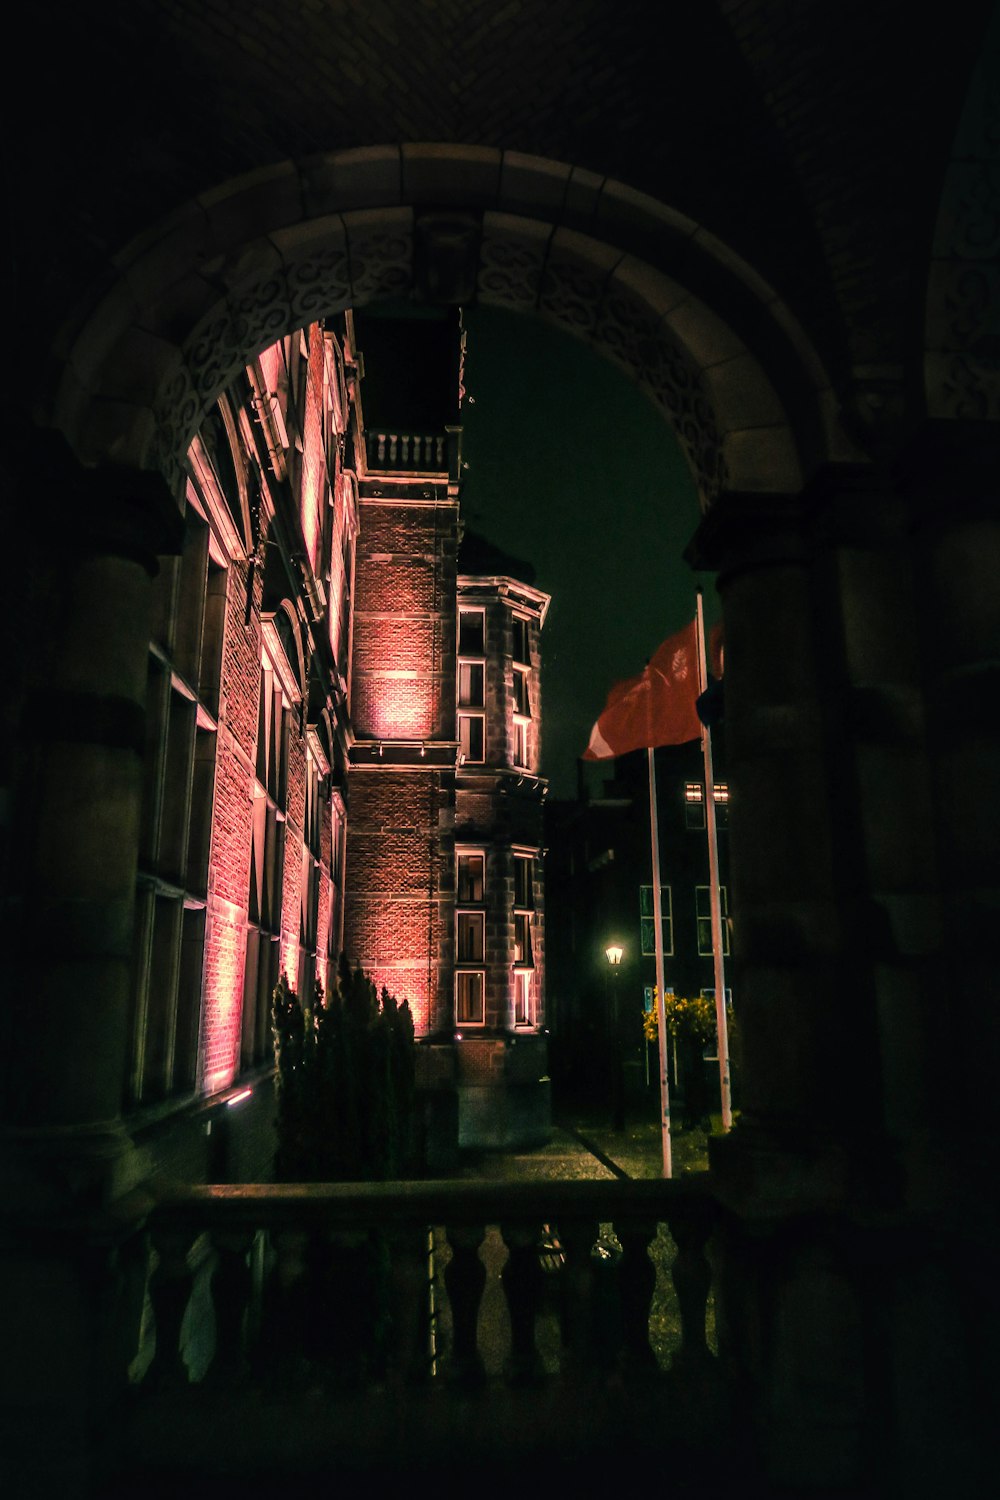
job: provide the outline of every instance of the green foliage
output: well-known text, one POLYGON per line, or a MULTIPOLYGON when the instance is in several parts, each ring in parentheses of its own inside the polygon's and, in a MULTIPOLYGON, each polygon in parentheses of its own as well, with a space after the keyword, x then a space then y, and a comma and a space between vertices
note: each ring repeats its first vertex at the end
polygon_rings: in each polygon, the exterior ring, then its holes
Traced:
MULTIPOLYGON (((664 1007, 667 1029, 672 1038, 695 1041, 703 1045, 714 1041, 716 1036, 716 1010, 714 998, 703 996, 689 998, 668 993, 665 998, 664 1007)), ((654 1004, 651 1010, 643 1013, 643 1028, 646 1041, 656 1041, 658 1034, 658 1010, 655 1002, 656 992, 654 988, 654 1004)), ((733 1008, 731 1002, 727 1006, 727 1027, 732 1043, 733 1008)))
POLYGON ((383 1180, 403 1175, 411 1162, 414 1089, 414 1028, 408 1001, 399 1002, 383 988, 381 995, 359 966, 352 970, 345 956, 341 956, 336 989, 327 998, 318 980, 310 1004, 303 1004, 283 974, 272 996, 272 1026, 275 1043, 278 1145, 275 1168, 278 1181, 356 1181, 383 1180))

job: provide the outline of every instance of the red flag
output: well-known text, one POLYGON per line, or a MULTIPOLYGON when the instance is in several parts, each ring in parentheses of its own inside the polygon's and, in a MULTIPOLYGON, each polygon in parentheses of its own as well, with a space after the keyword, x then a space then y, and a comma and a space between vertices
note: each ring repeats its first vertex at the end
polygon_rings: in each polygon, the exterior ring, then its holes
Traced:
POLYGON ((699 691, 696 621, 692 620, 690 624, 663 642, 640 675, 616 684, 609 693, 606 706, 593 727, 588 746, 581 758, 587 760, 612 759, 636 749, 683 743, 701 738, 701 725, 695 706, 699 691))

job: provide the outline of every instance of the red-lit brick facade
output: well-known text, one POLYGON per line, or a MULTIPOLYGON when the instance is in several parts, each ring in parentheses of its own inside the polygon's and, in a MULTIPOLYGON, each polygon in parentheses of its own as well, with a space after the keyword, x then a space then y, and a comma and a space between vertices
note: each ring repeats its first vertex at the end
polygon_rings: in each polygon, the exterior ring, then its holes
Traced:
POLYGON ((441 1107, 471 1141, 490 1144, 544 1132, 549 1120, 544 1039, 538 635, 548 597, 510 577, 460 577, 459 430, 455 422, 408 435, 365 426, 354 321, 348 313, 333 327, 312 326, 267 348, 217 404, 190 448, 183 551, 158 576, 148 661, 149 724, 134 956, 128 1105, 154 1111, 177 1099, 239 1091, 271 1062, 270 998, 280 973, 303 995, 328 984, 341 951, 411 1008, 421 1048, 421 1077, 448 1097, 441 1107), (459 653, 460 621, 482 624, 479 659, 471 669, 483 728, 475 761, 465 751, 470 661, 459 653), (458 875, 473 845, 484 872, 473 911, 458 875), (479 998, 473 1015, 464 1002, 470 984, 479 998), (511 1104, 513 1082, 531 1104, 511 1104))
POLYGON ((359 518, 353 622, 352 713, 344 945, 381 986, 410 1001, 420 1044, 420 1078, 433 1091, 457 1095, 459 1140, 468 1145, 500 1145, 545 1137, 549 1116, 544 1017, 541 810, 545 784, 539 778, 539 630, 549 598, 514 578, 458 576, 461 538, 458 431, 446 424, 430 432, 369 426, 358 411, 359 518), (482 626, 475 661, 468 656, 461 623, 473 614, 482 626), (465 738, 471 714, 482 726, 474 761, 465 738), (480 864, 474 901, 465 887, 470 857, 480 864))
POLYGON ((350 593, 357 517, 354 482, 343 461, 348 410, 345 336, 315 325, 268 348, 218 403, 190 449, 182 555, 165 561, 156 582, 148 668, 149 715, 134 951, 128 1104, 153 1110, 185 1094, 214 1096, 271 1064, 270 996, 280 971, 302 992, 327 981, 341 942, 350 593))

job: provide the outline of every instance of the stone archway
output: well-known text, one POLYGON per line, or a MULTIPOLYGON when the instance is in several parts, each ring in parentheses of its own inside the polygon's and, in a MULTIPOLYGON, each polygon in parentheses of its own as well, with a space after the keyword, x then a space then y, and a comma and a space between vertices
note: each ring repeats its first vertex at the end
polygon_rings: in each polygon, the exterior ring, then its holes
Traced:
POLYGON ((558 163, 480 148, 403 146, 331 153, 301 166, 290 163, 260 171, 190 203, 121 254, 118 282, 102 297, 70 343, 49 416, 85 464, 106 462, 159 471, 176 486, 186 446, 211 402, 248 360, 275 337, 318 316, 417 290, 447 301, 476 300, 538 315, 583 339, 618 366, 662 412, 683 446, 705 508, 724 490, 796 494, 811 468, 833 458, 858 458, 838 424, 830 383, 819 357, 779 296, 704 228, 622 184, 558 163), (766 331, 752 344, 739 332, 741 322, 766 331), (777 386, 797 392, 794 414, 777 386), (711 307, 704 295, 714 284, 720 300, 711 307))

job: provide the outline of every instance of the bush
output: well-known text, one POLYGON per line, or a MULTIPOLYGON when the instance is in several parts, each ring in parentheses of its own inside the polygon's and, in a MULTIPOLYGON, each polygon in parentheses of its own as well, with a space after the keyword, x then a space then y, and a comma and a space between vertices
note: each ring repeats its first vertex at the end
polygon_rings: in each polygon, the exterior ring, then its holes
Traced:
POLYGON ((278 1181, 356 1181, 383 1180, 403 1175, 411 1163, 414 1089, 413 1020, 407 1001, 399 1002, 383 988, 380 994, 359 966, 353 970, 342 955, 336 990, 326 997, 318 980, 310 1004, 304 1005, 283 974, 272 996, 272 1027, 275 1044, 278 1142, 275 1170, 278 1181))

